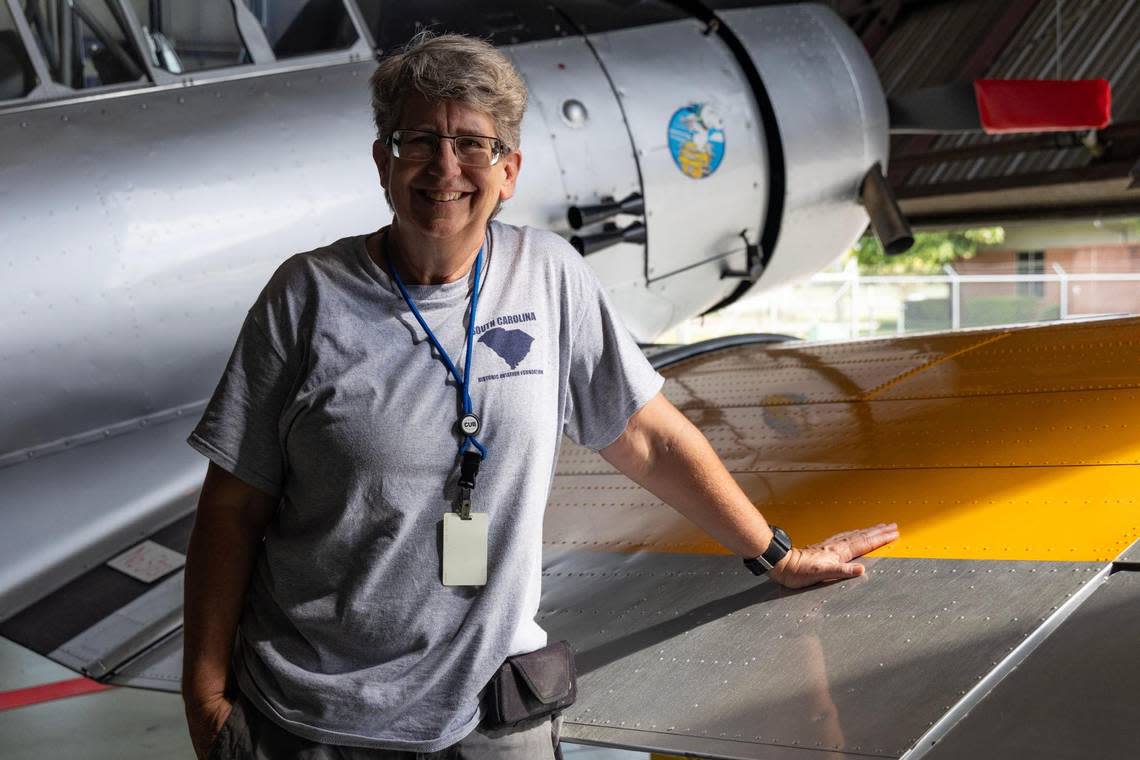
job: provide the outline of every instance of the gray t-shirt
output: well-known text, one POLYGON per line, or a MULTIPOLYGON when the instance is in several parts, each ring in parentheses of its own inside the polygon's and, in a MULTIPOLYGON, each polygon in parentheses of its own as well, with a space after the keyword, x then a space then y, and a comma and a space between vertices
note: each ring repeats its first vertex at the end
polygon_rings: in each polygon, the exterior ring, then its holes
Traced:
MULTIPOLYGON (((507 656, 544 647, 547 636, 535 621, 540 598, 542 521, 562 434, 594 450, 610 445, 622 432, 630 416, 660 390, 662 382, 614 312, 594 274, 566 242, 551 232, 492 223, 490 251, 479 296, 470 394, 488 453, 479 473, 473 510, 490 514, 488 583, 483 588, 442 586, 437 528, 457 499, 458 389, 389 277, 367 256, 363 235, 291 257, 278 269, 249 312, 227 368, 189 444, 238 478, 281 499, 257 560, 240 623, 236 664, 241 690, 284 729, 324 743, 432 752, 458 742, 480 721, 478 694, 507 656)), ((427 322, 461 371, 472 275, 440 286, 408 286, 427 322)))

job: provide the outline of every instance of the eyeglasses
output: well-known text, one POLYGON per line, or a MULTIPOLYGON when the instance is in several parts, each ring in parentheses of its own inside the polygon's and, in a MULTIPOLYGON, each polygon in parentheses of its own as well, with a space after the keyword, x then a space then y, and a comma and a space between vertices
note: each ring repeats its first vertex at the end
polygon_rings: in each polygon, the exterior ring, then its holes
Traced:
POLYGON ((402 129, 394 131, 387 141, 394 157, 412 161, 428 161, 436 157, 442 140, 451 140, 457 160, 460 164, 485 168, 495 165, 510 149, 497 138, 475 135, 463 135, 449 136, 421 130, 402 129))

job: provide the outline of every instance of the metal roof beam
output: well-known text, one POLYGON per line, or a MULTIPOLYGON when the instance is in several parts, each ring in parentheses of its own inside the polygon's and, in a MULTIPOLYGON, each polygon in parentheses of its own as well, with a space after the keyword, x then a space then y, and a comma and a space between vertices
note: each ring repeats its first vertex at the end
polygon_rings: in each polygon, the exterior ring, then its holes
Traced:
POLYGON ((903 0, 887 0, 880 8, 861 33, 861 39, 869 55, 873 58, 881 46, 886 40, 892 28, 903 9, 903 0))
MULTIPOLYGON (((1070 149, 1081 147, 1093 149, 1084 133, 1076 132, 1053 132, 1002 139, 997 141, 939 150, 913 155, 902 156, 892 159, 892 167, 909 170, 919 166, 954 161, 962 161, 1013 153, 1070 149)), ((1098 144, 1108 144, 1106 152, 1120 158, 1140 154, 1124 145, 1124 150, 1114 150, 1119 142, 1140 139, 1140 120, 1114 124, 1096 132, 1098 144)))

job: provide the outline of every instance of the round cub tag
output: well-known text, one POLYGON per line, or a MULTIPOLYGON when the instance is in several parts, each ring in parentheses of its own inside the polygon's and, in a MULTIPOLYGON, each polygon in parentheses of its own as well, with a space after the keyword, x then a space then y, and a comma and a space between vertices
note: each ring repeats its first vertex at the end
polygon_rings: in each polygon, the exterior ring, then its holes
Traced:
POLYGON ((475 414, 465 414, 459 421, 459 425, 460 429, 465 435, 472 436, 477 434, 480 428, 480 420, 475 414))

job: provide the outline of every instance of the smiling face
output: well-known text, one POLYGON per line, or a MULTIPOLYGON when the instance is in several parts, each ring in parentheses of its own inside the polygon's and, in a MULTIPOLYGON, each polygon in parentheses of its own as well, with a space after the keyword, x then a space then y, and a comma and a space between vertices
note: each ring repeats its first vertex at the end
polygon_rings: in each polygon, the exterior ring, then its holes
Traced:
MULTIPOLYGON (((456 159, 452 141, 444 140, 433 160, 415 161, 392 157, 390 147, 377 140, 372 151, 384 189, 388 191, 401 232, 437 242, 467 246, 469 241, 482 239, 484 228, 497 204, 513 196, 521 158, 517 148, 501 158, 493 167, 462 166, 456 159)), ((404 100, 399 125, 399 129, 417 129, 445 135, 462 134, 496 136, 494 120, 487 114, 457 101, 428 101, 421 94, 413 93, 404 100)))

